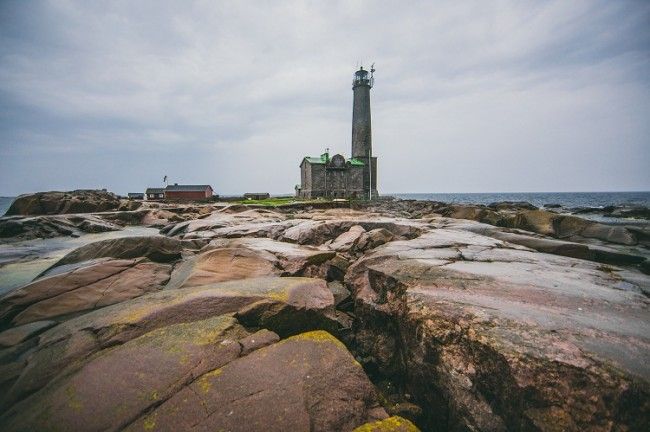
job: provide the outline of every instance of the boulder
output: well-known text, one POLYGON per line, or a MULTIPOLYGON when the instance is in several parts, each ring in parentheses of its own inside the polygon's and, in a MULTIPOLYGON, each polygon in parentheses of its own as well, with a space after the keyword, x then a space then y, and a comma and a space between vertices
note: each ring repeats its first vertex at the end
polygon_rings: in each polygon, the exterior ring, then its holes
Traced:
POLYGON ((98 353, 80 366, 71 364, 64 373, 43 389, 5 412, 0 418, 3 431, 22 430, 82 430, 87 431, 120 430, 139 418, 143 413, 171 397, 177 392, 206 372, 225 365, 239 356, 242 349, 237 340, 249 335, 231 316, 217 316, 206 320, 167 326, 148 333, 113 349, 98 353))
POLYGON ((397 222, 393 219, 379 218, 375 220, 370 220, 355 218, 340 220, 308 220, 300 223, 286 230, 280 239, 284 241, 301 244, 317 245, 321 245, 329 240, 333 240, 354 226, 359 226, 367 231, 379 228, 383 228, 391 232, 395 237, 402 238, 413 238, 419 236, 422 229, 418 225, 404 221, 397 222))
POLYGON ((380 247, 351 266, 346 276, 346 284, 354 291, 356 316, 354 338, 355 355, 380 376, 393 377, 422 409, 422 426, 428 430, 646 430, 650 425, 647 410, 650 405, 650 369, 644 359, 650 357, 650 305, 643 292, 650 284, 648 277, 638 273, 576 259, 539 253, 526 248, 465 231, 448 228, 438 228, 411 241, 395 241, 380 247))
POLYGON ((540 252, 576 258, 609 264, 626 265, 633 265, 640 264, 646 261, 646 257, 639 254, 618 250, 606 247, 553 239, 541 236, 536 236, 523 232, 510 232, 487 225, 483 224, 475 224, 473 225, 456 225, 456 227, 511 243, 527 247, 540 252))
POLYGON ((74 250, 66 255, 54 264, 52 268, 96 259, 108 257, 120 259, 129 259, 143 257, 155 262, 166 263, 177 260, 181 258, 182 244, 181 240, 160 236, 136 236, 132 237, 125 237, 98 241, 83 246, 74 250))
POLYGON ((304 245, 298 245, 265 238, 241 238, 239 239, 229 240, 224 244, 230 247, 242 247, 254 251, 262 253, 271 253, 277 260, 276 265, 283 270, 283 275, 295 276, 293 275, 302 275, 308 267, 313 266, 317 267, 337 256, 334 252, 304 245))
POLYGON ((498 202, 495 202, 488 205, 488 207, 497 211, 510 210, 508 211, 531 210, 537 210, 538 207, 530 203, 523 201, 502 201, 498 202))
POLYGON ((628 207, 616 208, 606 214, 611 217, 634 218, 650 220, 650 208, 643 206, 639 206, 630 208, 628 207))
POLYGON ((188 430, 269 431, 328 431, 351 430, 369 421, 387 417, 385 411, 379 406, 374 388, 359 365, 341 342, 326 332, 316 331, 298 335, 260 349, 201 376, 149 413, 136 420, 126 431, 138 431, 149 429, 164 431, 188 430))
POLYGON ((316 272, 313 268, 319 269, 321 265, 335 256, 335 252, 276 241, 264 238, 243 238, 230 240, 220 239, 212 242, 199 254, 186 260, 175 269, 169 288, 198 286, 218 282, 264 276, 300 276, 305 275, 314 276, 316 272))
POLYGON ((144 221, 145 217, 149 214, 151 210, 147 209, 140 209, 138 210, 129 210, 110 212, 106 212, 101 214, 101 218, 110 222, 124 226, 133 225, 145 225, 144 221))
POLYGON ((225 227, 217 228, 212 231, 214 237, 221 238, 261 237, 276 239, 280 238, 283 233, 289 228, 301 222, 297 220, 286 220, 288 221, 276 222, 251 222, 225 227))
POLYGON ((52 216, 12 217, 0 218, 0 238, 11 241, 16 240, 25 240, 49 238, 64 236, 79 236, 85 233, 96 233, 121 230, 121 226, 108 222, 93 215, 67 215, 65 216, 52 216))
POLYGON ((220 248, 201 253, 186 260, 177 267, 172 278, 169 288, 185 288, 232 280, 244 279, 255 277, 279 275, 280 271, 275 265, 276 260, 275 256, 269 253, 253 251, 245 248, 220 248))
POLYGON ((554 224, 554 222, 558 215, 552 212, 541 210, 533 210, 519 213, 502 224, 504 226, 521 229, 534 232, 542 235, 553 236, 556 234, 554 224))
POLYGON ((350 299, 351 293, 341 282, 337 281, 333 281, 326 284, 332 293, 334 297, 334 301, 335 307, 342 303, 350 299))
POLYGON ((287 228, 297 223, 290 220, 285 220, 285 215, 263 209, 247 209, 246 211, 232 212, 221 210, 208 214, 201 218, 179 223, 174 226, 167 226, 163 228, 164 233, 170 236, 178 236, 186 239, 205 238, 267 237, 276 238, 287 228))
POLYGON ((636 245, 637 241, 636 237, 628 228, 621 226, 612 226, 601 224, 591 224, 580 232, 580 236, 587 238, 593 238, 601 240, 605 242, 624 245, 636 245))
POLYGON ((531 231, 535 233, 541 234, 558 238, 591 238, 600 240, 604 242, 626 245, 633 245, 637 244, 637 240, 634 234, 624 226, 607 225, 569 215, 561 215, 544 210, 523 211, 510 218, 503 219, 499 225, 531 231))
POLYGON ((328 318, 333 311, 333 297, 323 280, 303 278, 260 278, 226 282, 202 287, 159 291, 90 312, 64 322, 40 335, 38 344, 28 358, 26 366, 13 386, 6 393, 0 405, 9 406, 45 385, 65 367, 73 363, 80 364, 91 355, 108 347, 124 343, 153 330, 175 324, 196 321, 219 315, 240 312, 250 327, 266 327, 284 336, 318 328, 334 328, 333 319, 328 318))
POLYGON ((16 198, 6 213, 7 216, 16 215, 49 215, 79 213, 92 213, 115 210, 119 209, 123 202, 114 194, 105 191, 97 190, 76 190, 68 192, 42 192, 31 194, 22 195, 16 198))
POLYGON ((0 299, 0 322, 11 320, 13 324, 18 325, 98 308, 117 303, 154 291, 160 290, 170 277, 171 269, 169 265, 153 263, 142 258, 128 259, 105 259, 88 262, 84 266, 62 273, 42 278, 11 292, 0 299))
POLYGON ((340 254, 336 253, 333 257, 324 262, 306 266, 304 269, 299 272, 300 276, 321 278, 331 282, 332 281, 343 281, 346 272, 350 265, 350 260, 349 260, 340 254))
POLYGON ((347 231, 336 237, 328 247, 333 250, 340 252, 345 252, 349 251, 354 248, 356 244, 364 233, 366 233, 365 229, 359 225, 354 225, 347 231))
POLYGON ((368 250, 373 249, 386 243, 394 239, 394 235, 389 231, 383 228, 377 228, 364 233, 361 235, 355 247, 356 250, 364 252, 368 250))
POLYGON ((454 204, 437 210, 437 212, 444 216, 459 219, 465 219, 489 223, 495 225, 499 223, 501 217, 495 210, 481 206, 465 205, 454 204))
POLYGON ((148 226, 163 227, 171 223, 176 222, 180 222, 184 220, 181 216, 166 210, 152 210, 145 213, 141 221, 142 225, 148 226))

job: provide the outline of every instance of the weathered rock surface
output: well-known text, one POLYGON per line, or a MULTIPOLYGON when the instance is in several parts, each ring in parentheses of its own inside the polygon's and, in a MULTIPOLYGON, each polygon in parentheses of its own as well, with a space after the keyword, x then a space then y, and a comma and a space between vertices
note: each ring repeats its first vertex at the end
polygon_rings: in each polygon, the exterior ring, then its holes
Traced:
POLYGON ((0 239, 6 241, 27 240, 41 238, 51 238, 61 236, 77 236, 87 233, 95 233, 122 230, 121 226, 106 221, 94 215, 68 215, 64 216, 45 216, 23 217, 4 217, 0 218, 0 239))
MULTIPOLYGON (((341 234, 328 244, 328 248, 339 252, 354 255, 360 255, 369 250, 393 240, 395 237, 392 232, 384 228, 377 228, 367 231, 361 225, 354 225, 347 231, 341 234)), ((412 235, 407 235, 406 238, 412 238, 412 235)))
POLYGON ((81 365, 72 364, 46 387, 3 413, 0 417, 0 424, 3 430, 157 430, 306 430, 327 431, 350 430, 369 421, 388 417, 379 405, 374 388, 359 365, 340 341, 324 331, 303 333, 279 342, 277 336, 267 331, 250 335, 230 316, 219 316, 200 321, 171 325, 152 331, 115 348, 97 353, 81 365), (249 344, 257 337, 257 345, 249 344))
POLYGON ((418 236, 423 231, 417 224, 409 223, 408 221, 396 222, 387 218, 379 219, 371 220, 356 219, 338 220, 308 220, 301 223, 286 230, 280 239, 284 241, 302 244, 317 245, 321 245, 327 241, 336 239, 337 237, 350 230, 354 226, 358 226, 367 231, 382 228, 390 232, 397 238, 413 238, 418 236))
POLYGON ((36 394, 15 406, 0 417, 0 424, 4 424, 3 430, 119 430, 137 419, 143 412, 169 398, 188 383, 210 370, 221 367, 239 356, 241 349, 237 339, 247 336, 247 332, 231 317, 220 316, 201 321, 167 326, 148 333, 115 348, 104 351, 86 361, 82 366, 70 365, 62 375, 36 394), (30 412, 29 419, 20 414, 30 412))
POLYGON ((264 237, 275 238, 288 227, 296 223, 292 221, 286 221, 286 216, 270 210, 262 209, 249 209, 244 206, 229 206, 212 213, 203 218, 188 221, 166 226, 161 232, 171 236, 187 239, 205 238, 210 239, 215 238, 264 237))
MULTIPOLYGON (((112 224, 157 226, 165 236, 129 238, 92 243, 71 252, 37 279, 0 299, 0 385, 0 430, 370 430, 433 430, 633 431, 649 429, 650 391, 650 288, 649 269, 650 226, 641 220, 608 224, 539 210, 526 203, 497 203, 487 206, 394 200, 388 202, 354 203, 360 210, 299 205, 269 210, 261 207, 146 203, 138 210, 104 212, 97 215, 41 216, 45 218, 77 218, 112 224), (337 339, 319 330, 325 330, 345 343, 377 386, 378 397, 362 369, 337 339)), ((3 251, 31 250, 31 241, 3 251)), ((77 244, 83 240, 62 239, 49 242, 77 244)))
POLYGON ((498 213, 491 209, 478 206, 468 206, 454 205, 439 211, 442 215, 454 218, 473 220, 493 225, 520 229, 561 239, 577 240, 594 239, 610 243, 632 246, 638 243, 636 232, 624 226, 616 225, 608 225, 584 219, 576 216, 560 214, 544 210, 526 210, 513 213, 498 213))
POLYGON ((391 232, 383 228, 377 228, 364 233, 360 236, 358 241, 355 247, 356 250, 361 251, 367 251, 375 248, 388 242, 393 240, 395 237, 391 232))
POLYGON ((612 267, 610 272, 602 271, 596 263, 544 254, 463 230, 437 229, 409 241, 396 241, 376 249, 374 254, 361 259, 349 269, 346 280, 356 293, 355 330, 357 354, 387 377, 398 377, 405 383, 403 391, 417 395, 417 402, 423 409, 423 424, 433 430, 642 430, 648 428, 650 399, 650 370, 645 360, 650 354, 650 301, 641 293, 648 277, 628 277, 626 271, 612 267))
POLYGON ((57 324, 55 321, 37 321, 11 328, 0 333, 0 347, 8 347, 16 345, 24 341, 25 340, 37 335, 57 324))
POLYGON ((576 237, 593 238, 616 244, 633 245, 637 243, 636 237, 626 228, 622 226, 610 226, 587 220, 575 216, 567 215, 559 215, 552 212, 540 210, 532 210, 519 213, 512 218, 501 222, 502 226, 506 226, 514 228, 519 228, 537 233, 551 236, 559 238, 569 238, 576 237))
POLYGON ((349 251, 359 242, 360 238, 366 231, 362 226, 358 225, 354 225, 347 231, 341 234, 333 240, 329 246, 330 249, 340 252, 345 252, 349 251))
POLYGON ((453 227, 473 232, 530 248, 540 252, 576 258, 610 264, 631 265, 643 263, 647 258, 641 254, 606 246, 601 246, 555 239, 542 236, 536 236, 517 230, 505 230, 501 228, 497 228, 484 224, 469 222, 471 223, 446 223, 446 227, 453 227))
POLYGON ((22 195, 16 198, 6 213, 7 216, 16 215, 48 215, 82 213, 90 213, 117 210, 121 207, 125 209, 130 209, 141 204, 140 202, 128 202, 125 200, 121 200, 114 194, 105 191, 97 190, 76 190, 68 192, 41 192, 33 194, 22 195))
POLYGON ((326 332, 316 331, 295 336, 251 353, 203 375, 127 429, 135 431, 146 429, 165 431, 190 430, 204 431, 213 430, 246 431, 256 430, 283 431, 340 431, 351 430, 369 420, 386 417, 385 412, 379 406, 374 389, 361 367, 347 351, 343 344, 326 332))
POLYGON ((500 202, 495 202, 488 205, 487 207, 491 208, 498 211, 507 210, 513 210, 517 211, 522 210, 537 210, 538 208, 532 204, 527 202, 521 201, 502 201, 500 202))
POLYGON ((241 351, 240 355, 246 355, 255 350, 275 343, 281 340, 277 334, 266 329, 262 329, 250 335, 239 340, 239 343, 241 347, 241 351))
POLYGON ((311 267, 316 267, 336 256, 333 251, 321 250, 307 246, 301 246, 280 242, 265 238, 257 239, 243 239, 221 240, 212 242, 203 252, 186 260, 178 266, 173 275, 168 288, 199 286, 218 282, 265 276, 312 276, 311 267))
POLYGON ((156 292, 87 313, 81 316, 64 322, 40 335, 38 344, 26 360, 26 364, 20 376, 5 396, 4 403, 9 405, 44 386, 67 365, 81 360, 98 351, 117 344, 121 344, 155 329, 178 323, 190 322, 239 311, 240 321, 251 327, 264 327, 286 336, 303 331, 323 328, 335 330, 336 324, 333 316, 333 296, 323 280, 303 278, 262 278, 228 282, 201 287, 156 292))
POLYGON ((127 259, 144 257, 156 262, 167 263, 181 258, 181 252, 183 248, 183 243, 176 239, 160 236, 150 236, 148 237, 125 237, 100 241, 88 244, 72 251, 59 260, 53 267, 73 264, 96 259, 108 257, 122 259, 127 259))
POLYGON ((272 254, 254 251, 244 248, 220 248, 204 252, 183 262, 176 270, 170 288, 183 288, 199 286, 219 282, 257 277, 279 275, 280 271, 274 264, 276 260, 272 254))
POLYGON ((67 272, 39 279, 0 298, 0 323, 10 321, 17 325, 48 319, 82 311, 94 309, 117 303, 154 291, 161 290, 170 277, 171 269, 169 265, 154 263, 141 258, 134 259, 106 259, 88 262, 83 266, 67 272))

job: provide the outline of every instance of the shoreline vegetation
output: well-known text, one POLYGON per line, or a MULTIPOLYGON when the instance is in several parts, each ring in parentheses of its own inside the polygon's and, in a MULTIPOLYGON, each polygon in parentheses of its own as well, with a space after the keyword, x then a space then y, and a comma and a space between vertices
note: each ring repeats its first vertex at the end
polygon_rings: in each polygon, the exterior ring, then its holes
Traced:
POLYGON ((650 397, 650 216, 646 207, 614 206, 598 208, 539 207, 526 202, 470 204, 388 198, 372 201, 271 199, 176 203, 126 200, 103 190, 31 194, 19 197, 0 221, 0 386, 1 430, 184 430, 193 425, 208 430, 398 430, 402 431, 491 430, 649 430, 650 397))

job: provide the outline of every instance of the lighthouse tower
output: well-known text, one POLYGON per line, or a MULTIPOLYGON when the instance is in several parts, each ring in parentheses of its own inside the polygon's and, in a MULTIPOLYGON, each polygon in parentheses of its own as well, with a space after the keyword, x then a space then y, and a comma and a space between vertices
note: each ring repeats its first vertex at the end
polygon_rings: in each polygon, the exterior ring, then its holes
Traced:
POLYGON ((364 163, 363 176, 363 186, 364 196, 369 199, 377 198, 377 158, 372 156, 371 112, 370 109, 370 90, 374 83, 374 65, 369 72, 361 68, 355 72, 352 85, 353 91, 352 147, 351 157, 357 159, 364 163))

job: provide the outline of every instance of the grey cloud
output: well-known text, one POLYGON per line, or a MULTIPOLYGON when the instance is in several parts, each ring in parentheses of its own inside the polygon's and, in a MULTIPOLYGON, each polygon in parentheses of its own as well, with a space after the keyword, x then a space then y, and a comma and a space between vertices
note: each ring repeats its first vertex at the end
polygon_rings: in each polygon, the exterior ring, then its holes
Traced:
POLYGON ((537 2, 214 2, 140 1, 85 2, 81 1, 37 2, 7 1, 0 3, 0 195, 12 195, 28 191, 102 186, 123 193, 159 183, 165 173, 178 182, 209 182, 222 194, 259 190, 289 194, 299 179, 298 164, 303 155, 318 154, 326 147, 349 154, 351 104, 350 78, 358 61, 377 62, 377 81, 372 96, 375 152, 379 158, 382 192, 597 190, 650 190, 650 76, 650 5, 641 1, 537 2))

